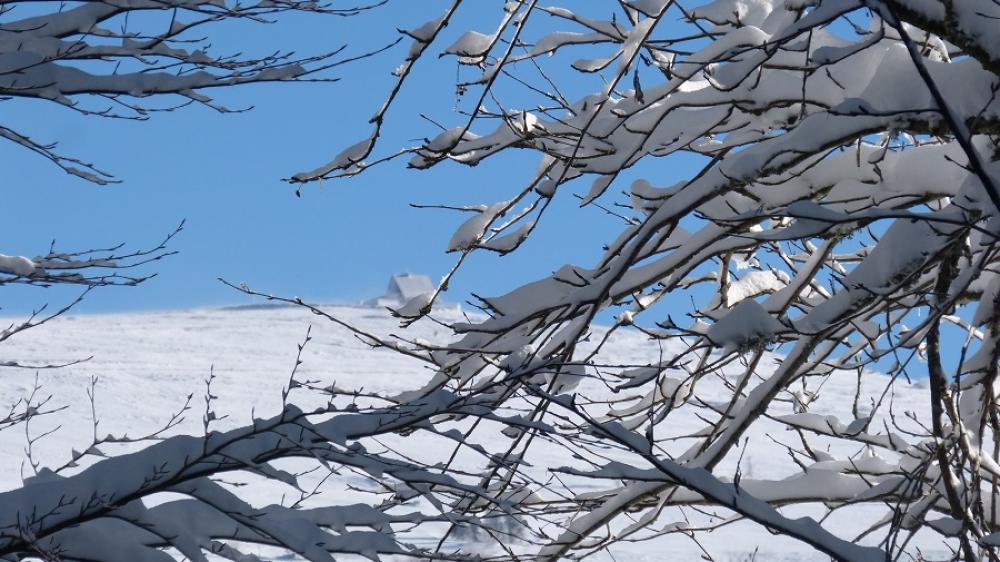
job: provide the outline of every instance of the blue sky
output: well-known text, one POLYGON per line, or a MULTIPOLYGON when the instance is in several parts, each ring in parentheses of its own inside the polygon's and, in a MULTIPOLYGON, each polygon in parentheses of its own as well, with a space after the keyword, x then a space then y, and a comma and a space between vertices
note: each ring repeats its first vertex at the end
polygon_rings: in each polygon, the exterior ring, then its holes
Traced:
MULTIPOLYGON (((4 124, 41 142, 58 141, 60 152, 94 162, 123 182, 101 188, 65 174, 44 159, 10 143, 0 143, 0 162, 5 170, 7 203, 2 224, 3 253, 33 256, 45 252, 54 238, 58 250, 71 251, 125 242, 130 249, 152 246, 184 219, 187 227, 170 248, 180 253, 142 270, 159 275, 139 286, 98 290, 76 309, 81 313, 185 308, 249 303, 250 299, 217 281, 219 277, 273 294, 302 297, 313 302, 355 302, 381 294, 392 272, 426 273, 436 280, 449 270, 457 257, 444 251, 452 232, 467 216, 449 211, 410 208, 409 203, 468 205, 507 199, 529 180, 537 167, 537 156, 516 150, 471 168, 449 163, 427 171, 406 170, 403 159, 375 168, 358 177, 306 186, 300 199, 282 178, 317 167, 370 133, 367 121, 380 105, 409 43, 407 39, 390 51, 334 71, 335 83, 263 84, 212 92, 216 100, 232 108, 254 107, 246 112, 225 115, 197 105, 139 122, 86 117, 50 103, 27 100, 4 101, 4 124)), ((581 209, 572 194, 586 194, 590 185, 578 182, 559 193, 542 226, 520 250, 503 258, 487 252, 475 254, 452 281, 445 300, 463 302, 470 294, 497 295, 552 272, 568 262, 589 267, 621 229, 621 222, 593 206, 581 209)), ((295 15, 268 26, 239 23, 214 27, 211 39, 216 52, 268 53, 277 48, 308 55, 347 46, 344 57, 378 48, 397 38, 396 28, 414 28, 441 13, 450 1, 394 1, 384 8, 353 18, 295 15)), ((475 70, 432 55, 419 63, 389 116, 378 153, 386 154, 439 131, 420 112, 449 127, 461 122, 473 95, 457 98, 454 81, 473 78, 475 70)), ((0 315, 24 314, 45 304, 60 307, 79 293, 79 288, 5 288, 0 315)), ((620 191, 639 175, 665 186, 691 175, 697 164, 691 158, 675 157, 647 161, 621 175, 611 191, 620 191)), ((432 50, 441 51, 468 28, 491 33, 499 15, 499 3, 468 3, 432 50)), ((602 77, 598 74, 561 83, 569 100, 600 89, 602 77)), ((664 305, 676 319, 690 306, 689 294, 680 294, 664 305)), ((569 53, 570 58, 601 56, 590 48, 569 53)), ((541 19, 527 39, 537 39, 548 24, 541 19)), ((504 92, 505 99, 519 100, 515 87, 504 92)), ((599 3, 582 3, 580 10, 594 9, 599 3)))
MULTIPOLYGON (((507 198, 532 176, 538 157, 516 152, 471 168, 450 164, 424 173, 406 169, 402 160, 374 169, 357 178, 309 186, 298 199, 283 178, 319 165, 368 134, 367 119, 376 111, 391 82, 390 71, 400 63, 409 40, 390 51, 334 71, 335 83, 255 85, 211 93, 228 108, 254 107, 246 113, 221 115, 205 107, 189 107, 136 122, 85 117, 50 103, 24 100, 6 101, 4 124, 43 142, 58 141, 60 152, 94 162, 123 182, 102 188, 66 175, 45 160, 10 143, 0 144, 0 159, 6 171, 9 210, 3 223, 4 253, 37 255, 55 238, 57 250, 76 250, 126 241, 129 247, 150 246, 185 218, 188 226, 171 247, 181 253, 146 270, 160 275, 136 288, 106 289, 93 294, 78 310, 90 312, 177 308, 246 302, 246 298, 216 281, 217 276, 270 292, 328 302, 359 300, 381 293, 391 272, 421 272, 436 278, 448 271, 456 256, 443 253, 450 235, 465 217, 448 211, 412 209, 408 203, 478 204, 507 198)), ((597 208, 580 209, 566 191, 547 218, 548 224, 517 253, 501 258, 491 254, 472 258, 452 284, 448 300, 464 300, 470 291, 496 295, 568 263, 590 264, 621 226, 597 208)), ((446 1, 397 2, 357 18, 286 16, 273 26, 238 24, 215 27, 212 39, 216 53, 239 49, 262 54, 279 47, 310 55, 348 44, 345 56, 382 46, 396 37, 395 28, 413 28, 445 10, 446 1)), ((456 110, 472 100, 455 98, 455 75, 468 80, 475 71, 432 56, 418 64, 390 118, 381 149, 387 152, 437 132, 436 127, 418 116, 420 112, 450 126, 464 119, 456 110)), ((439 52, 466 29, 493 31, 500 5, 477 2, 454 21, 436 47, 439 52)), ((13 289, 5 292, 4 313, 23 313, 46 302, 57 305, 77 291, 13 289)), ((663 183, 677 180, 688 171, 672 166, 656 178, 663 183)), ((582 92, 601 87, 597 75, 592 82, 574 84, 582 92)), ((588 185, 576 184, 572 191, 585 193, 588 185)))

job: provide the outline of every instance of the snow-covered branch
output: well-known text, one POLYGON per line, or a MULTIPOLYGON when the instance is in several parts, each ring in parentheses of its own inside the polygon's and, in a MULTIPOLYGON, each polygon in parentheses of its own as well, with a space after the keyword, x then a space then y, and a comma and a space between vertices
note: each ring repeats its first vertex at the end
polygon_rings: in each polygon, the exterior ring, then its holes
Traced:
MULTIPOLYGON (((490 477, 499 480, 540 470, 533 441, 559 442, 592 467, 569 474, 642 481, 637 474, 601 472, 598 446, 628 449, 665 472, 708 474, 698 502, 667 481, 639 482, 606 495, 571 494, 574 514, 540 552, 548 556, 590 553, 639 534, 656 536, 652 526, 675 506, 705 502, 754 518, 709 488, 728 478, 735 498, 755 485, 732 469, 751 428, 779 421, 802 442, 788 449, 790 478, 815 479, 820 497, 761 495, 762 508, 825 502, 832 511, 859 503, 882 504, 886 516, 861 534, 936 533, 946 537, 965 560, 996 555, 986 535, 996 531, 995 440, 996 307, 998 138, 1000 77, 996 65, 996 7, 974 2, 836 1, 747 3, 719 0, 692 6, 656 1, 609 3, 607 19, 566 6, 507 3, 492 34, 469 30, 437 51, 477 70, 477 77, 458 84, 459 92, 475 92, 464 117, 417 148, 380 156, 374 136, 302 180, 352 175, 409 150, 413 169, 430 168, 447 161, 473 165, 517 149, 537 152, 540 165, 501 201, 437 206, 464 212, 447 249, 460 255, 433 298, 439 298, 468 255, 485 250, 505 254, 531 243, 555 197, 576 197, 624 224, 590 264, 556 266, 554 274, 497 296, 476 296, 486 318, 450 324, 460 339, 452 344, 426 344, 440 370, 422 391, 446 388, 472 396, 504 383, 500 404, 523 407, 532 425, 518 429, 490 477), (959 347, 928 399, 939 420, 896 412, 889 401, 893 386, 940 363, 927 340, 950 325, 959 347), (647 365, 615 364, 615 334, 636 329, 654 341, 647 365), (680 181, 660 179, 651 159, 696 158, 702 169, 680 181), (811 467, 826 463, 857 467, 854 496, 835 495, 838 480, 811 467), (852 403, 822 405, 821 388, 829 379, 857 381, 852 403), (554 396, 574 391, 581 418, 553 412, 554 396), (883 371, 895 381, 874 395, 864 381, 871 370, 883 371), (616 325, 594 341, 595 321, 614 308, 616 325), (706 389, 721 384, 728 395, 723 403, 706 399, 706 389), (602 430, 613 422, 642 444, 602 430), (646 512, 637 524, 621 521, 629 512, 646 512), (590 94, 568 96, 588 83, 590 94)), ((421 302, 404 317, 407 325, 433 313, 432 302, 421 302)), ((892 558, 908 548, 889 539, 879 545, 892 558)), ((815 542, 831 530, 822 527, 801 534, 815 542)), ((791 526, 760 520, 765 525, 798 536, 791 526)), ((844 560, 855 556, 810 543, 844 560)))
MULTIPOLYGON (((252 83, 284 81, 333 81, 326 71, 373 53, 354 53, 342 56, 347 45, 338 45, 318 54, 303 56, 279 49, 253 56, 238 52, 231 55, 217 54, 203 32, 223 22, 240 21, 268 24, 284 13, 303 12, 347 17, 384 4, 385 0, 368 5, 342 6, 337 3, 289 0, 267 0, 246 4, 240 2, 173 0, 107 1, 103 0, 45 4, 52 11, 32 9, 33 2, 15 1, 5 3, 0 14, 0 95, 5 99, 32 98, 50 101, 87 115, 142 120, 159 111, 169 111, 194 102, 224 112, 231 111, 206 94, 210 90, 252 83), (165 97, 168 105, 149 104, 149 97, 165 97)), ((57 152, 55 145, 38 142, 24 132, 0 126, 0 136, 44 156, 69 173, 100 185, 114 181, 112 176, 95 165, 57 152)))
MULTIPOLYGON (((87 551, 81 533, 117 533, 114 540, 151 560, 172 548, 193 560, 211 553, 234 558, 251 543, 318 561, 343 552, 457 559, 474 556, 454 543, 470 525, 485 534, 500 559, 583 557, 626 544, 682 533, 709 555, 699 537, 722 536, 739 520, 787 535, 837 559, 995 559, 1000 553, 1000 416, 997 411, 1000 344, 1000 208, 995 202, 1000 165, 996 6, 968 0, 944 4, 913 0, 713 1, 690 6, 666 0, 607 2, 605 18, 567 3, 543 7, 532 1, 505 2, 488 31, 445 29, 470 7, 455 0, 439 16, 401 31, 410 44, 392 86, 373 112, 371 133, 294 183, 354 175, 407 154, 414 170, 502 158, 514 149, 536 153, 539 163, 499 200, 422 205, 460 213, 454 234, 441 244, 456 259, 436 289, 395 309, 405 328, 430 323, 452 331, 440 340, 380 334, 299 298, 263 296, 300 307, 353 333, 365 346, 419 362, 432 373, 420 386, 387 392, 290 377, 280 416, 226 432, 208 432, 214 413, 205 413, 206 436, 172 436, 144 450, 106 459, 81 453, 87 468, 40 475, 23 488, 0 495, 1 552, 103 560, 107 553, 87 551), (612 220, 619 229, 585 264, 552 263, 553 273, 499 296, 475 296, 482 315, 441 319, 434 308, 473 253, 510 254, 534 243, 558 261, 566 249, 534 235, 548 226, 558 198, 582 203, 571 228, 588 228, 588 221, 612 220), (461 112, 430 118, 452 122, 415 147, 384 147, 391 112, 421 60, 434 65, 431 52, 476 74, 456 84, 461 112), (363 475, 365 507, 253 503, 217 480, 236 472, 297 488, 299 479, 281 471, 285 460, 316 463, 333 481, 347 473, 363 475), (894 401, 896 389, 930 373, 921 411, 904 411, 894 401), (770 440, 785 456, 768 460, 768 475, 751 474, 752 438, 770 440), (290 405, 292 389, 323 399, 315 410, 290 405), (419 531, 440 539, 418 548, 407 541, 419 531), (856 523, 850 532, 832 522, 839 516, 856 523), (164 493, 185 496, 153 506, 164 493)), ((215 60, 172 40, 191 26, 225 17, 263 17, 275 10, 311 9, 312 4, 282 3, 246 7, 196 3, 168 4, 186 17, 159 34, 101 32, 123 6, 99 3, 74 6, 39 27, 29 18, 0 28, 43 55, 8 77, 45 75, 47 81, 19 79, 19 92, 67 103, 78 93, 134 99, 167 91, 204 102, 192 91, 247 81, 301 79, 333 63, 329 55, 295 62, 281 55, 252 61, 215 60), (162 66, 104 76, 77 90, 83 71, 66 61, 123 57, 128 48, 144 50, 162 66), (121 40, 122 47, 88 39, 100 36, 121 40), (165 77, 176 64, 193 71, 165 77)), ((61 272, 59 256, 35 259, 4 255, 0 266, 13 283, 61 272)), ((103 267, 97 255, 69 259, 83 268, 103 267)))

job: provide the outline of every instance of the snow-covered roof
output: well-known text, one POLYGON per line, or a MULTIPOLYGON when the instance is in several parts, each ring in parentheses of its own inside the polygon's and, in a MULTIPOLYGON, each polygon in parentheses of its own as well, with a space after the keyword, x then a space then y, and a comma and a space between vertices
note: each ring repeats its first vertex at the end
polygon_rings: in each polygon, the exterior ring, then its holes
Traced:
POLYGON ((391 277, 386 293, 385 297, 398 299, 404 303, 420 295, 432 293, 435 288, 429 277, 425 275, 411 274, 396 274, 391 277))

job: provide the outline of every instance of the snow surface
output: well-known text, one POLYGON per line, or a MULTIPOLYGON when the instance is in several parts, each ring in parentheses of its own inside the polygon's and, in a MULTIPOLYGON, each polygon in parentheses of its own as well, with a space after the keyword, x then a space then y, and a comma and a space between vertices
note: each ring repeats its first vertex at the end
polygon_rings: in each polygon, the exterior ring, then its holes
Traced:
POLYGON ((19 256, 8 256, 0 253, 0 273, 11 274, 21 276, 27 276, 36 272, 37 267, 33 261, 25 257, 19 256))
MULTIPOLYGON (((410 359, 387 350, 371 350, 345 330, 298 308, 284 307, 231 308, 124 314, 67 316, 5 342, 3 359, 28 363, 49 363, 95 357, 84 363, 60 369, 36 371, 42 395, 52 395, 50 406, 67 406, 63 412, 34 420, 29 429, 34 436, 58 427, 58 431, 34 444, 34 453, 45 465, 65 464, 74 448, 86 447, 92 435, 90 402, 87 397, 91 376, 96 376, 96 409, 100 422, 98 433, 141 435, 158 429, 194 393, 193 407, 177 430, 201 434, 205 379, 213 372, 212 394, 219 397, 214 409, 219 418, 214 427, 222 429, 250 422, 251 412, 260 417, 276 414, 297 350, 311 324, 313 341, 306 347, 297 379, 317 379, 321 384, 383 392, 400 392, 424 384, 434 374, 410 359)), ((788 476, 787 453, 772 440, 794 442, 786 428, 770 419, 750 429, 749 446, 740 463, 743 481, 759 497, 777 497, 810 487, 809 476, 777 486, 762 482, 788 476)), ((716 560, 743 560, 756 550, 759 561, 828 559, 794 540, 777 536, 754 524, 738 523, 701 537, 716 560)), ((615 556, 626 555, 636 560, 696 560, 702 555, 696 544, 681 534, 672 534, 648 543, 621 543, 611 550, 615 556)), ((22 427, 0 432, 0 487, 14 489, 28 469, 24 464, 25 432, 22 427)), ((329 307, 331 314, 380 334, 399 333, 398 323, 386 311, 351 307, 329 307)), ((617 361, 640 363, 657 347, 634 331, 623 329, 611 336, 608 347, 617 361)), ((827 524, 842 537, 850 537, 880 512, 863 506, 834 514, 827 524)), ((36 374, 28 370, 9 370, 0 381, 4 400, 10 403, 30 393, 36 374)), ((893 398, 896 408, 924 413, 929 391, 920 384, 896 386, 893 398)), ((805 427, 822 422, 821 430, 852 432, 855 428, 821 416, 829 412, 814 408, 788 420, 805 427)), ((821 390, 826 402, 841 405, 853 400, 854 386, 832 378, 821 390)), ((430 322, 416 323, 405 335, 437 342, 450 337, 445 328, 430 322)), ((407 444, 427 455, 449 451, 429 446, 419 432, 406 438, 407 444)), ((562 449, 537 449, 541 466, 559 466, 562 449)), ((251 503, 268 501, 268 483, 241 491, 251 503)), ((866 387, 876 394, 886 383, 885 376, 866 374, 866 387)), ((722 384, 701 388, 706 398, 727 398, 722 384)), ((816 511, 803 507, 781 509, 786 516, 819 515, 816 511)), ((915 546, 932 553, 943 549, 929 536, 915 546)), ((597 394, 596 382, 581 381, 581 391, 597 394)), ((458 312, 442 311, 442 320, 459 321, 458 312)), ((699 419, 677 420, 693 430, 700 427, 699 419)), ((770 354, 762 364, 767 370, 781 359, 770 354)), ((599 490, 582 478, 577 491, 599 490)), ((344 489, 336 499, 353 502, 351 492, 344 489)), ((457 536, 456 541, 474 542, 476 537, 457 536)), ((104 451, 112 455, 123 447, 104 451)), ((435 537, 423 537, 430 545, 435 537)))

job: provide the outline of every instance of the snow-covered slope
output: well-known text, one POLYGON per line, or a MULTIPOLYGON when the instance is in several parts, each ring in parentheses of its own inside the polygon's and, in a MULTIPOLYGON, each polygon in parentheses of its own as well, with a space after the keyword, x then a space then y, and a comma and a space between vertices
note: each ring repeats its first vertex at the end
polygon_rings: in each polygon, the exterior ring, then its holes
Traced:
MULTIPOLYGON (((189 394, 193 394, 190 409, 176 431, 201 432, 206 379, 213 373, 212 394, 218 397, 214 410, 223 418, 216 427, 232 426, 277 412, 298 348, 311 324, 313 341, 306 347, 297 379, 313 379, 324 385, 380 391, 401 391, 425 383, 432 373, 417 363, 391 351, 371 349, 342 328, 298 308, 267 307, 261 308, 212 309, 112 315, 67 316, 5 342, 0 359, 29 363, 67 362, 93 356, 89 361, 61 369, 7 370, 0 380, 0 395, 7 404, 31 393, 36 377, 43 396, 52 395, 48 407, 66 407, 63 411, 34 420, 28 429, 32 437, 58 429, 32 445, 32 455, 44 465, 65 464, 73 448, 87 447, 93 432, 88 394, 92 377, 97 377, 94 406, 99 422, 97 433, 140 435, 155 431, 184 406, 189 394)), ((759 549, 758 560, 824 559, 791 540, 773 536, 758 526, 740 523, 713 533, 704 545, 719 561, 748 559, 752 552, 759 549)), ((777 478, 787 471, 787 453, 776 441, 794 443, 793 434, 774 422, 766 422, 752 432, 741 465, 744 478, 777 478)), ((0 433, 0 488, 16 487, 30 470, 25 461, 26 433, 22 427, 0 433)), ((696 559, 702 552, 688 537, 676 534, 651 543, 623 544, 619 549, 644 559, 696 559)), ((656 359, 657 346, 634 331, 615 334, 609 347, 614 362, 640 364, 656 359)), ((401 333, 398 324, 382 310, 348 307, 330 307, 334 315, 380 334, 401 333)), ((899 410, 922 411, 927 400, 925 385, 896 385, 892 399, 899 410)), ((832 379, 821 390, 824 400, 817 403, 817 413, 823 413, 822 404, 849 404, 856 388, 832 379)), ((446 328, 424 321, 406 331, 406 337, 440 341, 448 337, 446 328)), ((866 516, 862 508, 831 520, 843 530, 861 528, 866 516)), ((885 377, 868 373, 865 386, 876 396, 885 385, 885 377)), ((540 450, 540 456, 559 456, 562 450, 540 450)), ((724 389, 720 382, 714 388, 721 401, 724 389)), ((459 313, 444 311, 445 320, 459 313)), ((559 464, 554 457, 543 464, 559 464)), ((691 420, 692 431, 699 424, 691 420)))

